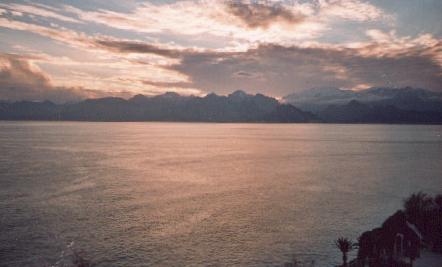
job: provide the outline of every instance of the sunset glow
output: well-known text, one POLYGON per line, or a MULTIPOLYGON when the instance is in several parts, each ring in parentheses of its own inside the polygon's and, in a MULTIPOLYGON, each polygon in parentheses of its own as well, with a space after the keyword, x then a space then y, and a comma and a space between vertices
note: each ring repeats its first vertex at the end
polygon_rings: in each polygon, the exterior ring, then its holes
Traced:
POLYGON ((308 88, 330 86, 356 90, 376 86, 404 87, 409 86, 441 91, 442 77, 442 27, 438 19, 442 6, 440 1, 404 1, 396 2, 348 0, 282 1, 132 1, 116 1, 72 2, 68 1, 1 1, 0 10, 0 99, 13 100, 49 100, 61 102, 91 97, 114 96, 129 97, 135 94, 154 95, 169 91, 190 95, 204 95, 210 92, 224 94, 240 89, 253 93, 258 92, 277 97, 308 88))

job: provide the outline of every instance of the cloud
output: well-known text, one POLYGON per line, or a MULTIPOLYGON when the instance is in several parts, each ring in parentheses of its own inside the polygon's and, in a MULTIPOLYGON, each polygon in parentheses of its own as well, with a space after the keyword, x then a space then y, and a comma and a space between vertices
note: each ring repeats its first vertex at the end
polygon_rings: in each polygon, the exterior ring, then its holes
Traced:
POLYGON ((376 6, 371 4, 367 2, 356 0, 320 0, 318 3, 319 15, 328 19, 337 18, 346 20, 362 22, 366 21, 387 20, 391 20, 394 18, 392 16, 386 13, 381 9, 376 6))
MULTIPOLYGON (((303 31, 303 27, 310 27, 315 16, 323 15, 318 21, 334 18, 358 20, 378 20, 384 15, 381 10, 372 9, 363 2, 354 0, 324 1, 304 6, 264 6, 242 2, 232 7, 233 2, 219 2, 201 1, 201 7, 211 3, 215 6, 207 11, 190 1, 181 1, 170 4, 143 4, 131 13, 108 12, 104 10, 86 11, 77 10, 79 19, 111 24, 117 27, 134 27, 141 30, 171 31, 186 34, 221 34, 238 42, 232 47, 209 48, 180 46, 172 42, 148 42, 101 35, 89 35, 56 25, 46 26, 0 17, 0 27, 31 32, 70 46, 96 57, 93 62, 80 62, 61 57, 52 57, 33 54, 34 58, 29 57, 24 60, 28 67, 40 66, 52 76, 46 76, 48 82, 39 87, 61 89, 84 88, 103 90, 105 95, 116 91, 127 90, 133 93, 155 94, 170 90, 198 94, 212 91, 223 94, 239 89, 255 92, 260 92, 275 96, 281 96, 299 90, 315 87, 331 86, 357 89, 370 86, 415 86, 441 91, 441 41, 428 34, 412 37, 398 37, 394 31, 382 31, 378 29, 368 29, 365 34, 368 41, 337 44, 315 42, 309 39, 291 42, 291 32, 303 31), (338 12, 340 7, 349 5, 349 9, 356 11, 363 7, 367 9, 363 17, 351 17, 351 12, 347 14, 338 12), (248 43, 241 42, 241 38, 260 41, 248 43), (287 25, 296 25, 296 30, 287 29, 287 25), (146 17, 145 28, 141 27, 142 18, 146 17), (296 14, 306 16, 297 22, 296 14), (259 23, 255 15, 264 18, 259 23), (158 12, 158 16, 148 16, 152 13, 158 12), (108 15, 115 16, 110 21, 108 15)), ((36 74, 44 74, 41 69, 28 77, 44 79, 36 74)), ((14 79, 24 88, 32 88, 31 84, 24 86, 19 79, 14 79)), ((303 33, 319 32, 307 30, 303 33)), ((34 80, 34 88, 39 86, 34 80)), ((363 16, 359 13, 353 16, 363 16)))
POLYGON ((365 86, 416 86, 440 91, 442 62, 440 56, 441 42, 430 35, 422 35, 415 38, 406 37, 398 38, 393 31, 388 33, 373 29, 366 32, 372 40, 368 42, 339 45, 312 43, 307 42, 294 45, 263 44, 241 51, 228 51, 209 49, 188 49, 158 44, 104 37, 85 38, 81 34, 67 33, 61 37, 56 35, 57 39, 73 38, 74 43, 83 42, 83 46, 122 55, 131 65, 125 65, 125 77, 138 74, 134 70, 134 64, 143 65, 142 60, 129 58, 134 56, 146 54, 174 59, 166 65, 156 65, 145 73, 150 73, 150 79, 144 79, 142 70, 137 79, 137 84, 154 86, 150 90, 157 90, 157 87, 190 87, 196 90, 213 91, 224 94, 240 88, 256 92, 263 92, 277 96, 287 94, 293 91, 314 87, 331 86, 349 88, 361 88, 365 86), (165 78, 159 80, 153 76, 165 78))
POLYGON ((271 24, 278 23, 285 23, 289 25, 294 25, 303 22, 306 16, 300 13, 295 14, 289 9, 285 7, 281 4, 264 4, 256 2, 249 3, 242 1, 229 1, 227 3, 228 11, 236 17, 240 19, 247 27, 252 28, 268 28, 271 24))
MULTIPOLYGON (((170 82, 179 85, 188 81, 188 77, 178 72, 161 67, 177 62, 174 58, 181 52, 175 48, 171 49, 166 46, 149 44, 133 41, 123 40, 101 35, 95 37, 57 26, 48 27, 4 18, 0 18, 0 27, 31 32, 49 38, 85 52, 96 57, 93 62, 83 61, 73 61, 66 57, 52 57, 46 54, 32 53, 32 61, 44 66, 50 70, 53 84, 63 87, 79 87, 88 88, 99 91, 103 90, 105 95, 111 95, 123 91, 130 91, 134 94, 141 93, 149 95, 161 93, 164 87, 160 87, 160 83, 170 82), (151 84, 144 83, 151 80, 151 84)), ((193 93, 199 90, 192 88, 178 88, 174 91, 187 91, 184 93, 193 93)), ((30 55, 27 51, 21 51, 28 54, 28 60, 30 55)))
POLYGON ((24 100, 38 101, 49 100, 58 103, 70 101, 77 101, 81 99, 99 97, 110 95, 112 93, 96 91, 78 87, 62 87, 53 85, 49 76, 42 71, 39 67, 31 63, 28 58, 22 56, 9 54, 0 54, 0 99, 3 100, 13 101, 24 100))
POLYGON ((38 4, 32 5, 34 4, 18 4, 10 3, 8 4, 0 4, 0 7, 4 9, 4 12, 8 11, 12 14, 16 16, 21 16, 24 14, 32 16, 37 16, 42 17, 48 19, 54 19, 65 22, 78 23, 84 23, 79 20, 59 13, 58 10, 46 5, 38 4))
POLYGON ((400 52, 391 50, 389 54, 382 50, 383 44, 371 43, 359 48, 331 46, 284 46, 269 44, 260 46, 242 53, 226 53, 184 54, 181 63, 169 67, 190 77, 194 87, 225 94, 240 88, 252 92, 260 92, 276 96, 285 95, 294 91, 317 87, 331 86, 352 89, 358 89, 371 86, 384 86, 399 87, 412 86, 442 91, 442 74, 441 64, 435 59, 440 52, 442 44, 439 42, 431 47, 416 47, 400 48, 400 52), (367 49, 383 52, 379 54, 366 54, 367 49), (249 78, 252 72, 257 78, 249 78))
MULTIPOLYGON (((102 9, 92 11, 84 10, 68 5, 64 5, 60 12, 66 12, 74 15, 83 21, 99 24, 118 29, 137 32, 149 35, 152 34, 172 36, 179 38, 202 36, 205 42, 218 43, 221 48, 233 42, 247 43, 262 42, 293 44, 299 40, 314 39, 319 37, 330 31, 335 31, 337 27, 337 22, 343 21, 364 22, 391 22, 392 16, 373 4, 359 0, 325 0, 303 1, 266 1, 232 0, 221 1, 217 0, 182 0, 184 1, 162 2, 153 3, 149 2, 139 3, 134 9, 124 12, 102 9)), ((202 43, 195 39, 194 44, 202 43)))
MULTIPOLYGON (((87 25, 98 24, 121 30, 137 32, 149 37, 153 35, 168 39, 185 40, 192 36, 192 47, 204 48, 204 44, 209 44, 213 47, 224 48, 234 45, 241 46, 253 44, 260 42, 286 44, 294 44, 301 40, 312 40, 321 36, 331 30, 336 30, 335 23, 340 20, 363 21, 372 21, 381 20, 389 15, 382 10, 371 4, 357 0, 321 0, 309 2, 300 2, 272 1, 266 2, 234 0, 225 1, 205 0, 198 0, 192 1, 181 1, 157 3, 145 2, 137 4, 135 8, 125 12, 105 9, 85 10, 69 5, 51 6, 39 4, 5 4, 1 5, 11 11, 53 19, 65 22, 81 23, 87 25)), ((7 20, 16 24, 25 22, 7 20)), ((70 30, 59 27, 61 32, 70 30)), ((54 32, 49 34, 55 36, 54 32)))
POLYGON ((30 23, 14 20, 6 18, 0 17, 0 27, 8 28, 15 30, 27 31, 33 33, 56 40, 75 47, 83 47, 85 48, 90 47, 89 40, 91 38, 84 34, 58 26, 48 27, 30 23))
POLYGON ((180 52, 176 49, 164 48, 160 47, 160 45, 156 45, 145 43, 133 41, 118 40, 112 39, 97 39, 92 42, 99 48, 103 48, 114 52, 123 53, 143 53, 154 54, 173 58, 175 57, 179 57, 180 52))
MULTIPOLYGON (((192 83, 190 82, 158 82, 147 80, 141 81, 143 84, 156 86, 157 87, 162 87, 166 89, 172 87, 177 88, 192 88, 192 83)), ((198 89, 198 93, 202 93, 199 91, 198 89)))
POLYGON ((369 42, 357 43, 350 43, 345 45, 312 43, 285 46, 276 44, 262 44, 254 48, 250 48, 244 51, 235 51, 179 49, 146 43, 116 40, 109 42, 98 41, 102 48, 117 53, 142 53, 155 54, 176 59, 175 63, 164 66, 162 68, 180 73, 191 81, 194 88, 225 94, 233 90, 240 88, 256 92, 263 92, 279 96, 298 90, 314 87, 330 86, 359 89, 365 86, 389 86, 398 87, 409 86, 422 87, 435 90, 442 90, 441 86, 442 82, 440 53, 442 48, 442 42, 429 35, 422 35, 415 38, 405 37, 399 38, 393 32, 387 33, 376 30, 371 30, 366 33, 373 39, 369 42))
POLYGON ((248 71, 245 71, 242 70, 238 71, 234 73, 233 72, 233 77, 237 77, 250 79, 254 78, 253 79, 259 78, 260 76, 259 74, 248 71))
POLYGON ((289 6, 284 4, 247 4, 241 1, 230 1, 206 0, 190 1, 182 1, 158 3, 143 2, 129 12, 119 12, 103 9, 92 11, 83 10, 69 5, 63 6, 63 11, 76 15, 83 21, 99 24, 118 29, 147 34, 165 34, 182 38, 190 36, 204 36, 204 42, 220 43, 222 47, 233 41, 247 42, 289 40, 317 37, 326 27, 315 19, 303 20, 312 13, 310 6, 306 4, 294 4, 289 6))
POLYGON ((199 89, 194 88, 194 87, 193 83, 189 82, 159 82, 147 80, 143 80, 145 81, 134 81, 136 82, 140 82, 145 85, 154 87, 151 90, 152 95, 155 95, 160 94, 166 92, 174 92, 178 93, 182 95, 188 95, 201 96, 205 95, 205 92, 199 89))

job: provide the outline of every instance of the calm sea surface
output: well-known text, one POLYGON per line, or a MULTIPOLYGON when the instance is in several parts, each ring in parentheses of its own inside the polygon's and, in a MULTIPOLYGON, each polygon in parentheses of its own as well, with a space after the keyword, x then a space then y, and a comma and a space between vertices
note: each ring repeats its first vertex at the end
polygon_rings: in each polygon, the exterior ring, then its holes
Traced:
POLYGON ((290 260, 294 254, 300 260, 315 261, 317 266, 330 266, 340 261, 341 257, 332 241, 341 235, 356 239, 361 232, 377 226, 389 215, 401 207, 403 198, 416 191, 435 193, 442 189, 442 126, 279 124, 117 123, 47 122, 0 122, 0 266, 67 266, 74 252, 100 266, 274 266, 290 260))

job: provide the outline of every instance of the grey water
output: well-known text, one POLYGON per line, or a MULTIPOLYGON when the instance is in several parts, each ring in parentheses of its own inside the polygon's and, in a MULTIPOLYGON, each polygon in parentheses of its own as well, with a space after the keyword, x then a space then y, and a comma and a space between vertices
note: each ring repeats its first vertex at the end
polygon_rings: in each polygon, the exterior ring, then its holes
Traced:
POLYGON ((0 266, 68 266, 65 257, 74 250, 96 266, 275 266, 291 260, 293 256, 307 262, 315 261, 315 266, 331 266, 340 262, 341 257, 333 242, 337 237, 346 236, 355 240, 362 232, 378 226, 390 215, 402 206, 403 199, 413 192, 442 193, 442 126, 404 125, 264 124, 158 123, 22 122, 0 122, 0 266))

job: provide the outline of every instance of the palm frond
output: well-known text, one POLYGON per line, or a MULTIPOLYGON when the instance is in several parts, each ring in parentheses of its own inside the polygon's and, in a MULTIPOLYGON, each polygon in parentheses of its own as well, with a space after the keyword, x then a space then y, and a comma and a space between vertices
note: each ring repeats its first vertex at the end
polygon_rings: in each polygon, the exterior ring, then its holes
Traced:
POLYGON ((346 253, 352 250, 356 247, 357 244, 353 243, 350 239, 343 237, 339 237, 335 242, 336 247, 341 251, 341 252, 346 253))

